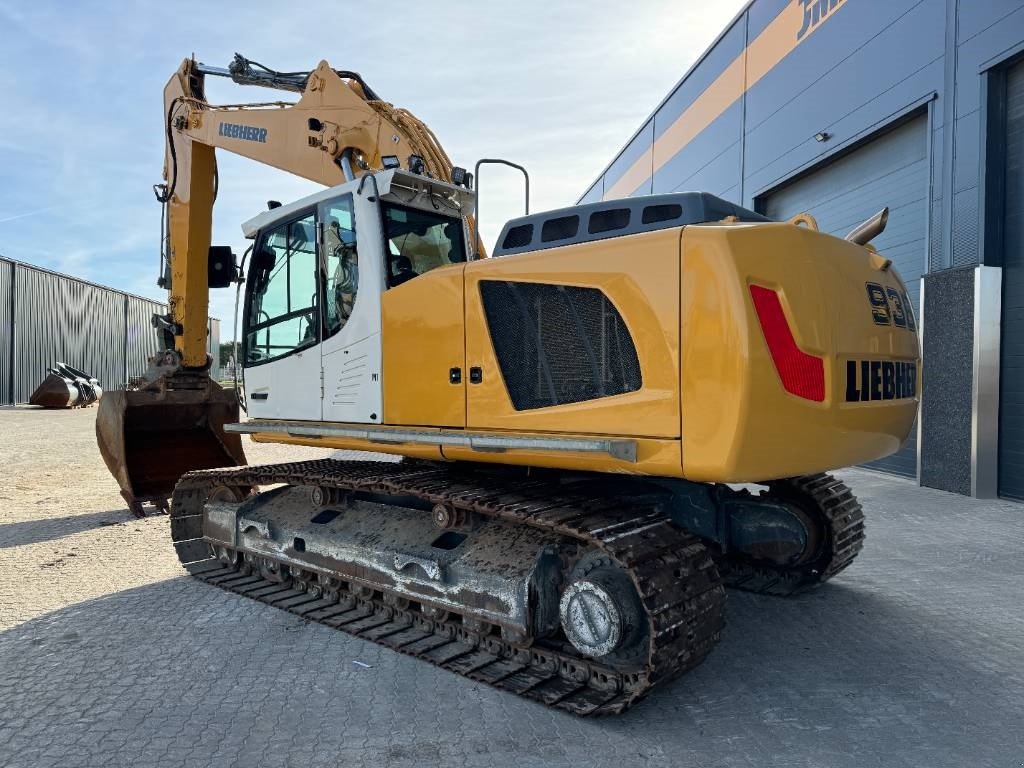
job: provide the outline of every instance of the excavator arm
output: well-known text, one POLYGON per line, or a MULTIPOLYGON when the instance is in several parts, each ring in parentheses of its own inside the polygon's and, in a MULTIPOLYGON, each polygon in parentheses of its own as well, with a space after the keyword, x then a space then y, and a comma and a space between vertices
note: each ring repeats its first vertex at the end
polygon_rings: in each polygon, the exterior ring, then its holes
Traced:
POLYGON ((176 481, 184 472, 246 463, 239 436, 224 432, 225 424, 239 421, 237 395, 209 379, 206 347, 210 284, 229 285, 223 277, 235 267, 223 261, 224 250, 211 248, 212 216, 218 181, 215 151, 220 148, 330 187, 385 168, 404 166, 422 176, 469 186, 472 177, 453 165, 433 134, 417 117, 380 99, 356 73, 335 70, 324 60, 311 72, 278 73, 238 55, 226 70, 185 59, 164 88, 165 153, 164 183, 154 187, 159 201, 166 206, 161 286, 169 291, 169 314, 153 319, 163 330, 168 350, 153 360, 140 388, 111 391, 101 402, 96 425, 99 449, 131 510, 141 517, 143 501, 165 510, 176 481), (206 76, 228 77, 242 85, 256 85, 300 95, 298 100, 213 106, 205 96, 206 76), (217 265, 222 279, 212 278, 217 265))
POLYGON ((456 169, 430 129, 415 116, 380 99, 356 73, 335 70, 324 60, 311 73, 277 73, 237 55, 228 69, 211 67, 186 58, 167 84, 164 93, 166 139, 165 184, 158 188, 158 198, 168 205, 168 269, 163 282, 169 290, 170 316, 168 320, 183 367, 196 368, 206 365, 206 320, 208 313, 208 257, 211 241, 212 213, 217 184, 215 149, 223 149, 327 186, 335 185, 396 162, 433 178, 463 184, 466 172, 456 169), (239 84, 257 85, 301 94, 297 102, 280 101, 212 106, 205 99, 205 76, 229 77, 239 84))

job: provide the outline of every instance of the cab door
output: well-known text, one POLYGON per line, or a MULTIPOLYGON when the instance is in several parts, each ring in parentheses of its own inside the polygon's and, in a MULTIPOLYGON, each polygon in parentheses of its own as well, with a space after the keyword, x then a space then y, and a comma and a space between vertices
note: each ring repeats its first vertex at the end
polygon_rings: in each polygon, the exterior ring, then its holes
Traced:
POLYGON ((316 244, 316 219, 313 211, 308 211, 260 233, 251 258, 244 316, 244 382, 249 417, 294 420, 319 420, 321 416, 321 359, 320 274, 316 244))
POLYGON ((319 206, 319 232, 324 291, 323 338, 321 353, 323 372, 323 421, 339 423, 380 423, 383 419, 381 363, 381 296, 383 285, 379 215, 375 204, 362 195, 347 193, 323 202, 319 206))

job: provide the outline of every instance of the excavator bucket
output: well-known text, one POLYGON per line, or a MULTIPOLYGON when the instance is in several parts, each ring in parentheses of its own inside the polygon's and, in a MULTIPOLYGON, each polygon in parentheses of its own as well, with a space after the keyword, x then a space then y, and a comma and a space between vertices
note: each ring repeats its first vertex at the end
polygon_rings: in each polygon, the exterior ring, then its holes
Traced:
POLYGON ((210 380, 189 382, 192 386, 176 386, 172 376, 167 376, 140 390, 119 390, 106 393, 100 403, 96 423, 98 445, 105 463, 121 487, 121 493, 134 515, 143 516, 143 502, 152 502, 160 511, 168 512, 168 501, 179 478, 188 471, 247 464, 239 435, 225 433, 224 424, 238 422, 239 408, 235 393, 210 380))

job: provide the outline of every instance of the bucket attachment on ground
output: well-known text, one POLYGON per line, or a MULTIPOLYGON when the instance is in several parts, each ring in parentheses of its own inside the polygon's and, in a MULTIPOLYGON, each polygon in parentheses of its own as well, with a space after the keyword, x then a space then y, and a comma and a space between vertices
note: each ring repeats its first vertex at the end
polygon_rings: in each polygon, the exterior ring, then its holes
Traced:
POLYGON ((102 398, 103 391, 97 379, 62 362, 57 362, 55 366, 47 369, 47 375, 30 397, 29 403, 47 408, 72 408, 88 406, 102 398))
POLYGON ((224 424, 238 422, 239 408, 235 392, 223 388, 204 373, 188 374, 179 371, 161 377, 141 389, 111 391, 102 399, 97 415, 96 430, 100 452, 107 466, 121 487, 121 493, 133 514, 143 516, 143 502, 150 502, 163 512, 168 512, 168 501, 179 478, 188 471, 247 464, 239 435, 224 433, 224 424))

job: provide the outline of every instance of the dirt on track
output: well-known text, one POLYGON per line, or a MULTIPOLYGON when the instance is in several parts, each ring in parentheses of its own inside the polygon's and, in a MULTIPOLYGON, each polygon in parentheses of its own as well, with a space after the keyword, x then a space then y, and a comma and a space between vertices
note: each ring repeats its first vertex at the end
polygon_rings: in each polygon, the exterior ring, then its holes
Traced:
MULTIPOLYGON (((160 515, 138 520, 131 515, 97 450, 94 428, 96 407, 71 410, 48 410, 27 406, 0 409, 0 624, 0 632, 62 607, 97 597, 184 575, 170 541, 167 517, 160 515)), ((243 442, 250 463, 267 463, 328 457, 331 450, 243 442)))

